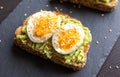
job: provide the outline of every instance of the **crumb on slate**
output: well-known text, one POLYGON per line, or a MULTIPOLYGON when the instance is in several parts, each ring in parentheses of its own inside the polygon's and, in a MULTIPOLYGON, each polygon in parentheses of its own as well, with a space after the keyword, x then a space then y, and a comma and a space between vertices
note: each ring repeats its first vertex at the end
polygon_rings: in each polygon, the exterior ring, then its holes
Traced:
POLYGON ((113 66, 109 66, 110 70, 112 67, 113 66))
POLYGON ((49 7, 49 5, 46 5, 46 7, 49 7))
POLYGON ((4 7, 2 6, 0 6, 1 11, 4 7))
POLYGON ((24 16, 27 16, 27 13, 25 13, 24 16))
POLYGON ((104 39, 107 39, 107 36, 104 36, 104 39))
POLYGON ((59 7, 54 7, 56 11, 59 11, 58 8, 59 7))
POLYGON ((61 12, 63 9, 60 9, 61 12))
POLYGON ((72 13, 72 11, 68 12, 71 13, 72 13))
POLYGON ((117 69, 119 69, 120 67, 118 65, 114 67, 117 69))
POLYGON ((112 29, 109 29, 109 32, 112 32, 112 29))
POLYGON ((104 14, 101 14, 101 16, 104 16, 104 14))
POLYGON ((96 41, 96 44, 99 44, 99 41, 96 41))

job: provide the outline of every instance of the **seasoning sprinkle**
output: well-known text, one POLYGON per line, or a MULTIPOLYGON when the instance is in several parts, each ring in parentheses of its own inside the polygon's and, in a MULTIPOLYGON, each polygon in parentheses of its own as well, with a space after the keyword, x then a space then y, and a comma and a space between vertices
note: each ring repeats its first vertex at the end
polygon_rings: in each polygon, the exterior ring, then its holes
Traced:
POLYGON ((112 32, 112 29, 109 29, 109 32, 112 32))
POLYGON ((1 11, 4 7, 2 6, 0 6, 1 11))
POLYGON ((115 66, 116 69, 119 69, 119 66, 115 66))
POLYGON ((107 36, 104 36, 104 39, 107 39, 107 36))
POLYGON ((27 16, 27 13, 25 13, 24 16, 27 16))
POLYGON ((99 44, 99 41, 96 41, 96 44, 99 44))
POLYGON ((71 13, 72 13, 72 11, 68 12, 71 13))
POLYGON ((57 7, 54 7, 56 11, 59 11, 57 7))
POLYGON ((110 70, 112 67, 113 66, 109 66, 110 70))
POLYGON ((48 5, 45 6, 48 7, 48 5))
POLYGON ((62 9, 59 10, 62 11, 62 9))
POLYGON ((101 14, 101 16, 104 16, 104 14, 101 14))

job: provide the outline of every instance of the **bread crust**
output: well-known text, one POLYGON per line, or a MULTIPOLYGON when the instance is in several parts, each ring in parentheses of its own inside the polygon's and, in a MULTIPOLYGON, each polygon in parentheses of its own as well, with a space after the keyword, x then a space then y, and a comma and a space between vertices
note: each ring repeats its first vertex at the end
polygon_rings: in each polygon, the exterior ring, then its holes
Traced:
MULTIPOLYGON (((22 43, 20 39, 16 39, 16 36, 21 34, 22 33, 21 30, 22 32, 22 27, 25 26, 27 21, 28 21, 29 17, 24 21, 24 22, 22 26, 20 26, 16 29, 15 34, 14 40, 15 44, 21 48, 21 49, 25 50, 30 53, 41 57, 45 59, 48 59, 46 55, 45 55, 41 52, 39 50, 35 50, 30 47, 27 45, 22 43)), ((79 69, 84 67, 86 63, 86 61, 85 62, 77 63, 72 63, 66 64, 63 60, 56 57, 52 57, 50 60, 55 63, 62 65, 66 67, 71 68, 74 70, 79 70, 79 69)), ((90 43, 88 44, 84 47, 84 55, 86 60, 87 60, 87 54, 90 47, 90 43)), ((56 12, 54 12, 54 13, 63 15, 67 17, 70 17, 67 15, 62 13, 56 12)))
POLYGON ((111 0, 111 2, 110 3, 96 2, 84 0, 60 0, 63 1, 68 1, 76 4, 80 4, 87 7, 95 9, 106 12, 110 12, 110 11, 114 10, 118 3, 118 0, 111 0))

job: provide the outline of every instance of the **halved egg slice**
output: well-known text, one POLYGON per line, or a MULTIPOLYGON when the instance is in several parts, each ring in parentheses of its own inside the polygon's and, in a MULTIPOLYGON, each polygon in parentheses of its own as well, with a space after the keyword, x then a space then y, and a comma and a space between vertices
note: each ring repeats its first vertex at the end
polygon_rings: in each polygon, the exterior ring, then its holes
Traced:
POLYGON ((55 14, 53 13, 55 12, 47 11, 40 11, 42 12, 38 12, 34 14, 31 16, 30 17, 28 21, 27 28, 27 33, 30 40, 35 43, 40 43, 45 41, 51 37, 52 35, 57 29, 60 25, 60 18, 55 14))
POLYGON ((52 38, 52 43, 53 47, 58 53, 63 54, 68 54, 75 51, 78 47, 82 44, 84 36, 84 32, 82 28, 82 27, 72 23, 69 23, 65 25, 62 27, 62 30, 54 34, 52 38))

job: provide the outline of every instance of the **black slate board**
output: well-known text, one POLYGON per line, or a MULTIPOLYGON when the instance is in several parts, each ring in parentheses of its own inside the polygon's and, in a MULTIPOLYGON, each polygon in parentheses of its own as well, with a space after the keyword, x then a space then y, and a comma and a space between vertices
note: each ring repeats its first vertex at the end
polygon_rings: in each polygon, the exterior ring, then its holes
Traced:
POLYGON ((14 10, 15 6, 17 6, 17 4, 22 0, 0 0, 0 24, 2 20, 3 21, 8 15, 12 10, 13 12, 13 8, 14 10))
POLYGON ((102 67, 100 71, 97 76, 98 77, 120 77, 120 35, 117 41, 112 49, 112 50, 105 62, 102 67))
POLYGON ((0 77, 34 77, 32 76, 37 77, 57 77, 81 77, 96 77, 97 74, 101 67, 101 66, 110 52, 111 49, 114 44, 120 33, 120 29, 119 27, 120 21, 119 23, 120 17, 120 13, 119 15, 120 9, 120 5, 117 6, 116 10, 110 13, 105 13, 104 15, 106 16, 102 16, 100 15, 104 13, 98 11, 89 9, 84 7, 79 8, 81 9, 75 8, 74 8, 76 5, 66 3, 60 4, 59 2, 55 1, 51 2, 48 0, 23 0, 16 8, 13 12, 9 14, 9 15, 0 25, 0 41, 1 39, 0 46, 0 77), (45 10, 55 10, 55 7, 59 7, 57 8, 60 9, 62 8, 62 12, 66 13, 67 14, 80 20, 85 26, 89 27, 93 36, 93 41, 92 41, 90 50, 88 54, 88 60, 86 65, 85 68, 84 68, 79 71, 75 72, 58 65, 51 62, 32 55, 27 53, 21 52, 22 50, 14 45, 13 41, 14 33, 15 29, 20 25, 21 25, 24 20, 27 17, 23 15, 26 14, 28 16, 33 13, 37 12, 42 9, 45 10), (96 41, 99 41, 99 44, 96 44, 96 41), (46 7, 47 4, 50 7, 46 7), (103 39, 106 37, 107 37, 107 39, 103 39), (72 11, 72 13, 69 12, 72 11))

